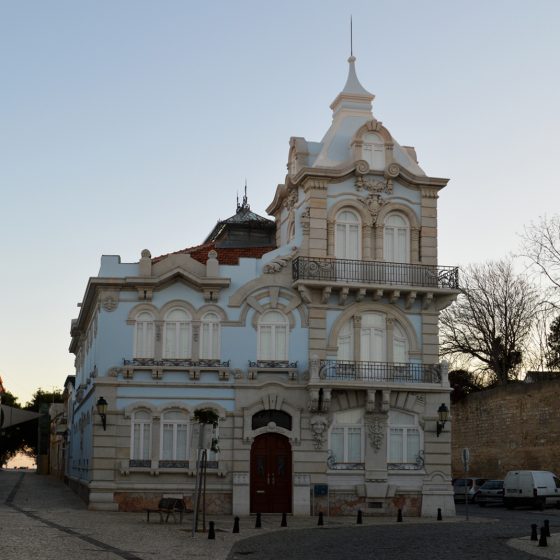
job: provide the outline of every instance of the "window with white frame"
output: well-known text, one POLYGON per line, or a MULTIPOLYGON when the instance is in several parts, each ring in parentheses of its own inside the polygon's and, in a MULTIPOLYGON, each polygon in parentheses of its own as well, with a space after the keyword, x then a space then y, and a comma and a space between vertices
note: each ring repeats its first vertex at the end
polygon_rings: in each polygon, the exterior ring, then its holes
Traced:
POLYGON ((351 409, 334 413, 333 420, 329 433, 329 447, 335 464, 341 464, 345 463, 360 464, 364 462, 364 409, 351 409))
POLYGON ((200 359, 218 359, 220 356, 220 318, 215 312, 208 312, 202 317, 200 335, 200 359))
POLYGON ((131 459, 136 460, 147 460, 151 459, 151 444, 152 418, 149 412, 140 410, 134 413, 132 419, 131 450, 131 459))
POLYGON ((410 227, 407 219, 401 213, 391 213, 386 218, 384 224, 384 259, 387 262, 404 263, 410 263, 410 227))
POLYGON ((188 459, 188 440, 189 424, 187 415, 184 411, 173 410, 164 412, 161 419, 161 449, 160 456, 162 460, 175 461, 184 461, 188 459))
POLYGON ((409 359, 409 345, 408 338, 406 333, 399 323, 395 321, 393 329, 393 359, 394 363, 408 363, 409 359))
POLYGON ((387 347, 386 324, 386 315, 379 313, 368 312, 362 314, 360 336, 360 358, 362 361, 381 362, 385 362, 387 359, 386 345, 387 347))
POLYGON ((258 360, 271 360, 284 361, 288 360, 288 337, 289 329, 288 320, 286 316, 278 311, 266 311, 260 318, 258 322, 258 347, 257 352, 258 356, 258 360))
POLYGON ((154 358, 154 319, 152 314, 148 312, 142 312, 136 317, 135 332, 135 341, 134 356, 137 358, 154 358))
POLYGON ((171 359, 183 359, 191 357, 191 316, 185 310, 176 308, 168 312, 165 317, 164 330, 164 357, 171 359))
POLYGON ((361 258, 361 224, 359 216, 353 211, 346 209, 337 213, 335 223, 335 258, 350 259, 356 260, 361 258))
POLYGON ((339 332, 337 342, 338 349, 337 352, 337 360, 352 361, 354 358, 354 350, 353 323, 352 319, 345 323, 339 332))
POLYGON ((389 428, 388 462, 393 463, 416 463, 418 459, 422 445, 422 436, 416 415, 411 414, 400 411, 391 410, 389 413, 389 428))
POLYGON ((376 134, 367 134, 363 136, 362 152, 362 156, 365 161, 367 161, 371 169, 381 170, 384 169, 385 163, 385 146, 382 138, 376 134))

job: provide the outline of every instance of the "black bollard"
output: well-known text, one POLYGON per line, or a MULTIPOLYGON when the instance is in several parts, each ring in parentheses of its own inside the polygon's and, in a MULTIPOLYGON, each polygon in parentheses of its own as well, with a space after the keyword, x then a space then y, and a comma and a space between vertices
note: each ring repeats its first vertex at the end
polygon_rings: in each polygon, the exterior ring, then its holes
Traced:
POLYGON ((287 517, 286 513, 283 513, 282 516, 281 527, 287 527, 287 517))
POLYGON ((549 522, 548 518, 547 520, 544 520, 544 526, 545 532, 547 537, 551 537, 549 522))
POLYGON ((442 515, 441 508, 438 508, 437 519, 439 521, 443 520, 442 519, 442 515))
POLYGON ((323 526, 324 524, 323 516, 323 512, 319 512, 318 522, 318 526, 323 526))
POLYGON ((262 527, 261 520, 261 513, 257 513, 256 516, 255 528, 260 528, 262 527))
POLYGON ((540 528, 540 538, 538 543, 538 547, 547 547, 548 545, 547 543, 546 530, 544 526, 540 528))
POLYGON ((359 509, 357 513, 357 519, 356 523, 358 524, 362 524, 362 510, 359 509))
POLYGON ((403 520, 402 511, 399 507, 397 517, 397 522, 402 522, 403 520))
POLYGON ((533 541, 537 541, 538 539, 537 528, 537 524, 531 524, 531 535, 530 540, 533 541))
POLYGON ((236 516, 234 519, 234 524, 232 533, 238 533, 240 532, 239 523, 239 517, 236 516))
POLYGON ((215 539, 215 535, 214 522, 210 520, 209 525, 208 539, 212 539, 211 540, 215 539))

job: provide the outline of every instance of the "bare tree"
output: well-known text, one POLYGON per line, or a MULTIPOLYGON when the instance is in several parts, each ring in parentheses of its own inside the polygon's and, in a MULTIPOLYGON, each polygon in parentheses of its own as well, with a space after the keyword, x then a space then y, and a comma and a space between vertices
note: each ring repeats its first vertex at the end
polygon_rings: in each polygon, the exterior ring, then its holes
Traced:
POLYGON ((517 378, 523 355, 539 300, 535 289, 526 278, 514 272, 511 259, 477 265, 471 265, 463 271, 461 292, 456 303, 443 311, 440 317, 441 325, 441 354, 452 357, 464 356, 471 357, 471 366, 485 374, 488 384, 504 384, 517 378))
POLYGON ((522 240, 522 256, 528 258, 532 265, 545 277, 549 284, 553 287, 557 297, 560 290, 560 216, 556 215, 550 218, 546 217, 541 217, 538 223, 533 223, 525 228, 524 232, 521 236, 522 240))

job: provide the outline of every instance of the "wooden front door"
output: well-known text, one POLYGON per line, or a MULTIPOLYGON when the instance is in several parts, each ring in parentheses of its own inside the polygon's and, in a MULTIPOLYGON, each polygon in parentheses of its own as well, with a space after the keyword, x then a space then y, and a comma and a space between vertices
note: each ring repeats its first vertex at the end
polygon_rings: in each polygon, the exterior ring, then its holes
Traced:
POLYGON ((291 513, 292 509, 292 455, 290 442, 286 437, 278 434, 269 433, 259 436, 255 439, 251 449, 251 513, 291 513))

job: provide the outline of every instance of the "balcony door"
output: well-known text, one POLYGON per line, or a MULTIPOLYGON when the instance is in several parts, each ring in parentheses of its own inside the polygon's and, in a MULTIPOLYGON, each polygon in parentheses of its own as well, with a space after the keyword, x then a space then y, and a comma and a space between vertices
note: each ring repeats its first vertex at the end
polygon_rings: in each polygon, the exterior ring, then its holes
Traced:
POLYGON ((362 315, 360 335, 360 360, 367 362, 386 362, 387 358, 386 323, 386 319, 384 315, 377 313, 365 313, 362 315))

